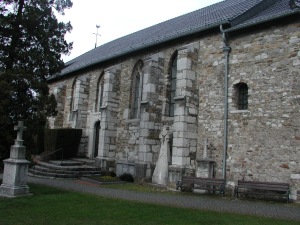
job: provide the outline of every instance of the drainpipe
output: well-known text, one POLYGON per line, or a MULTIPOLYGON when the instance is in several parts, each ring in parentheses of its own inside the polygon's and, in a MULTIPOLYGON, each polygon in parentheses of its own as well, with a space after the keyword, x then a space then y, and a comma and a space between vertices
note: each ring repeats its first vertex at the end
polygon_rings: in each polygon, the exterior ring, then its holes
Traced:
POLYGON ((223 27, 224 26, 220 25, 220 30, 222 34, 222 37, 224 44, 223 50, 225 59, 225 63, 224 80, 224 136, 223 155, 222 175, 223 180, 224 179, 226 179, 226 162, 227 156, 228 136, 228 84, 229 64, 229 56, 231 49, 231 47, 229 46, 226 34, 223 29, 223 27))

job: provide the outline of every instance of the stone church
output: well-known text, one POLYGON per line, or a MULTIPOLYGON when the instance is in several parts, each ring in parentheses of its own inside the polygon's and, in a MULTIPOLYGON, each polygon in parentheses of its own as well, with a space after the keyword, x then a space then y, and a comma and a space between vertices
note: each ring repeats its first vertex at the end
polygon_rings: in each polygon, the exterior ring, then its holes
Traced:
POLYGON ((58 116, 49 119, 49 128, 73 128, 82 129, 82 136, 78 156, 94 158, 97 166, 118 173, 128 172, 139 178, 152 178, 162 148, 166 149, 164 167, 167 172, 164 178, 167 186, 174 187, 175 182, 183 175, 225 178, 228 186, 233 186, 239 179, 290 183, 292 190, 292 198, 297 199, 300 195, 300 35, 299 0, 225 0, 218 3, 175 18, 125 36, 98 47, 68 62, 64 70, 48 79, 50 91, 55 95, 58 103, 58 116))

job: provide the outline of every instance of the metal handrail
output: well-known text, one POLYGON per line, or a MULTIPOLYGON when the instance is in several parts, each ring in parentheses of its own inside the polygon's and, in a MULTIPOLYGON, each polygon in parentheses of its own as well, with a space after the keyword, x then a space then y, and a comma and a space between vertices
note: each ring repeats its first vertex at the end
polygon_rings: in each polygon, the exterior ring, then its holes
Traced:
POLYGON ((58 149, 47 154, 42 156, 40 154, 40 156, 42 159, 47 156, 51 155, 57 152, 62 150, 62 160, 63 158, 63 148, 59 148, 61 149, 58 149))

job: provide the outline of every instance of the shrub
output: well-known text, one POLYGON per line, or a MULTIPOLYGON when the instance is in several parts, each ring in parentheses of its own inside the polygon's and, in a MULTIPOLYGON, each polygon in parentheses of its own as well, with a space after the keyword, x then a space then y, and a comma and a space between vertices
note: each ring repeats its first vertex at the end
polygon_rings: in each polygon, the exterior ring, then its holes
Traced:
POLYGON ((120 175, 120 177, 119 177, 121 181, 134 182, 134 179, 132 175, 128 173, 122 173, 124 174, 120 175))
POLYGON ((104 176, 111 177, 116 177, 116 173, 112 171, 101 171, 101 176, 104 177, 104 176))

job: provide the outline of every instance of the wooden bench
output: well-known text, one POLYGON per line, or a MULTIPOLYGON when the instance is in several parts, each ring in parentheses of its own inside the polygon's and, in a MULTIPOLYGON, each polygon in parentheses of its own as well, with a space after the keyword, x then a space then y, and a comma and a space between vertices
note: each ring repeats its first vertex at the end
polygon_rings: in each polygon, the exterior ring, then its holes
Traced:
POLYGON ((236 197, 238 197, 240 193, 249 194, 261 195, 266 196, 278 196, 283 197, 287 199, 287 202, 289 202, 289 183, 266 182, 248 181, 238 180, 238 184, 235 187, 234 193, 236 197))
POLYGON ((182 192, 185 188, 193 190, 196 189, 207 190, 215 192, 220 192, 221 196, 225 194, 225 179, 202 178, 198 177, 189 177, 183 176, 181 180, 176 182, 176 190, 181 189, 182 192))

